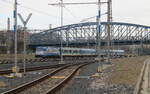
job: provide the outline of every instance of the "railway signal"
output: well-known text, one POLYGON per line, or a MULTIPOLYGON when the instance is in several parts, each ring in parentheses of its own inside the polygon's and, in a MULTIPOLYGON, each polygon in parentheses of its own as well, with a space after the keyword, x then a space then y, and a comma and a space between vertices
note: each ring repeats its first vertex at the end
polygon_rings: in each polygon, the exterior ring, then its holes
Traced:
POLYGON ((19 12, 18 15, 24 26, 24 30, 23 28, 24 32, 24 66, 23 64, 24 68, 24 75, 26 71, 26 36, 27 38, 26 33, 26 26, 28 22, 32 15, 32 13, 29 14, 26 20, 25 21, 19 12))

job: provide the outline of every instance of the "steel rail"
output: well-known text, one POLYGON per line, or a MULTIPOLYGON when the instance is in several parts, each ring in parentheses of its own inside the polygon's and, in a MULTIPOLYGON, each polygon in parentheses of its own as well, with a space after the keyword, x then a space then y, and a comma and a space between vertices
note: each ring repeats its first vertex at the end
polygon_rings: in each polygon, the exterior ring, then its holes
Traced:
MULTIPOLYGON (((67 64, 57 64, 55 65, 49 65, 45 66, 31 67, 27 67, 26 70, 28 72, 33 71, 46 69, 55 68, 65 65, 67 64)), ((0 71, 0 75, 3 75, 13 73, 12 70, 13 69, 9 69, 3 70, 5 69, 1 70, 0 71)), ((23 72, 23 68, 22 67, 19 71, 19 72, 23 72)), ((68 64, 70 64, 69 62, 68 64)), ((81 58, 81 57, 80 56, 80 58, 81 58)), ((82 56, 82 58, 83 58, 83 57, 82 56)), ((79 59, 79 58, 78 57, 78 59, 79 59)), ((93 58, 93 60, 94 60, 94 59, 93 58)))
MULTIPOLYGON (((38 83, 42 82, 50 77, 54 75, 60 71, 66 68, 71 66, 78 65, 82 64, 82 66, 79 66, 73 73, 72 72, 70 76, 74 76, 72 75, 75 74, 75 73, 79 68, 83 66, 83 64, 86 65, 90 63, 88 62, 89 63, 85 62, 84 63, 76 64, 72 64, 61 67, 55 70, 50 73, 39 78, 30 82, 19 86, 15 88, 2 93, 3 94, 18 94, 22 91, 24 91, 24 90, 29 88, 33 86, 38 84, 38 83)), ((62 80, 65 82, 61 82, 63 83, 67 82, 66 81, 67 80, 62 80)), ((69 81, 69 76, 65 79, 68 79, 69 81)), ((89 62, 91 63, 95 62, 94 60, 93 62, 89 62)), ((59 87, 60 89, 60 84, 59 87)))
POLYGON ((70 65, 66 65, 66 66, 59 68, 53 71, 49 74, 47 74, 37 79, 25 84, 19 86, 15 88, 2 93, 3 94, 16 94, 24 90, 37 84, 40 82, 44 81, 46 79, 55 74, 59 71, 63 69, 64 69, 70 65))
MULTIPOLYGON (((55 64, 57 65, 52 65, 44 66, 34 67, 26 68, 26 70, 27 72, 39 70, 48 69, 53 68, 57 68, 61 66, 65 65, 67 64, 55 64)), ((0 70, 0 75, 8 74, 13 73, 11 69, 7 69, 9 70, 0 70)), ((19 72, 23 72, 23 68, 19 70, 19 72)))
POLYGON ((87 64, 83 64, 79 66, 75 69, 74 70, 72 73, 59 83, 54 86, 54 87, 50 89, 46 92, 43 94, 54 94, 60 90, 67 82, 71 79, 80 68, 86 65, 91 64, 89 63, 87 64))
MULTIPOLYGON (((36 70, 48 69, 48 68, 56 68, 56 67, 59 67, 66 64, 56 64, 57 65, 39 66, 39 67, 28 67, 26 69, 27 72, 29 72, 29 71, 36 71, 36 70)), ((0 70, 0 75, 9 74, 14 72, 12 72, 12 69, 7 69, 7 70, 0 70)), ((92 57, 96 55, 87 55, 87 56, 78 55, 75 57, 79 60, 81 59, 81 60, 86 60, 83 57, 92 57), (81 58, 82 58, 82 59, 81 58)), ((23 68, 20 69, 19 72, 23 72, 23 68)), ((68 58, 70 58, 70 56, 67 56, 68 58)), ((66 59, 67 60, 66 57, 64 59, 66 59)), ((71 61, 73 58, 71 58, 71 61)), ((69 59, 68 59, 69 60, 69 59)), ((59 61, 59 60, 58 61, 59 61)), ((42 61, 41 62, 42 62, 42 61)))

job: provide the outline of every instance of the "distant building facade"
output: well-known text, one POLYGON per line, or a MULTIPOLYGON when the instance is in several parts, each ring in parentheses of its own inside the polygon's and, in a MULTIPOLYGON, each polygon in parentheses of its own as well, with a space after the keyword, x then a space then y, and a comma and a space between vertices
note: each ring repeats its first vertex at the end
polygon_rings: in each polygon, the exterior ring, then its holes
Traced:
MULTIPOLYGON (((1 30, 0 33, 0 54, 3 53, 13 53, 14 51, 14 46, 15 34, 12 30, 8 31, 4 30, 1 30)), ((19 29, 18 29, 17 33, 18 47, 18 52, 21 53, 22 53, 23 49, 24 38, 24 34, 23 30, 19 29)), ((27 31, 26 36, 29 36, 29 34, 27 31)))

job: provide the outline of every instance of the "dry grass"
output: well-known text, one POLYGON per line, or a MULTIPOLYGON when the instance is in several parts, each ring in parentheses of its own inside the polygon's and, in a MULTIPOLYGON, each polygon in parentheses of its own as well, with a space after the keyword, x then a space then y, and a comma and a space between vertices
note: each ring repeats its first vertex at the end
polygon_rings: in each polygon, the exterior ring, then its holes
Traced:
POLYGON ((114 71, 111 73, 110 80, 109 78, 110 83, 115 84, 126 84, 135 85, 138 78, 140 74, 141 69, 143 65, 143 63, 148 56, 143 56, 145 57, 135 57, 125 58, 112 60, 113 64, 115 65, 111 67, 111 71, 112 70, 114 71))
MULTIPOLYGON (((0 60, 9 60, 14 59, 14 54, 0 54, 0 60)), ((25 57, 28 59, 34 59, 35 57, 35 55, 30 55, 32 54, 28 55, 25 57)), ((17 55, 18 59, 23 59, 24 57, 24 55, 23 54, 19 54, 17 55)))

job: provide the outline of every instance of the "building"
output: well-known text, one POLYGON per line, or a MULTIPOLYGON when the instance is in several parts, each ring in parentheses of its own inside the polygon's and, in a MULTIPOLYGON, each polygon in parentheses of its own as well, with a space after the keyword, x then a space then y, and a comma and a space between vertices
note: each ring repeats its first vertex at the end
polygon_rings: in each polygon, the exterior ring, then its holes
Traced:
MULTIPOLYGON (((14 51, 14 42, 15 34, 12 30, 8 31, 4 30, 1 30, 0 33, 0 54, 3 53, 13 53, 14 51)), ((18 29, 17 33, 18 47, 18 51, 20 54, 23 50, 24 37, 24 33, 23 30, 19 29, 18 29)), ((27 31, 26 36, 29 36, 29 34, 27 31)))

